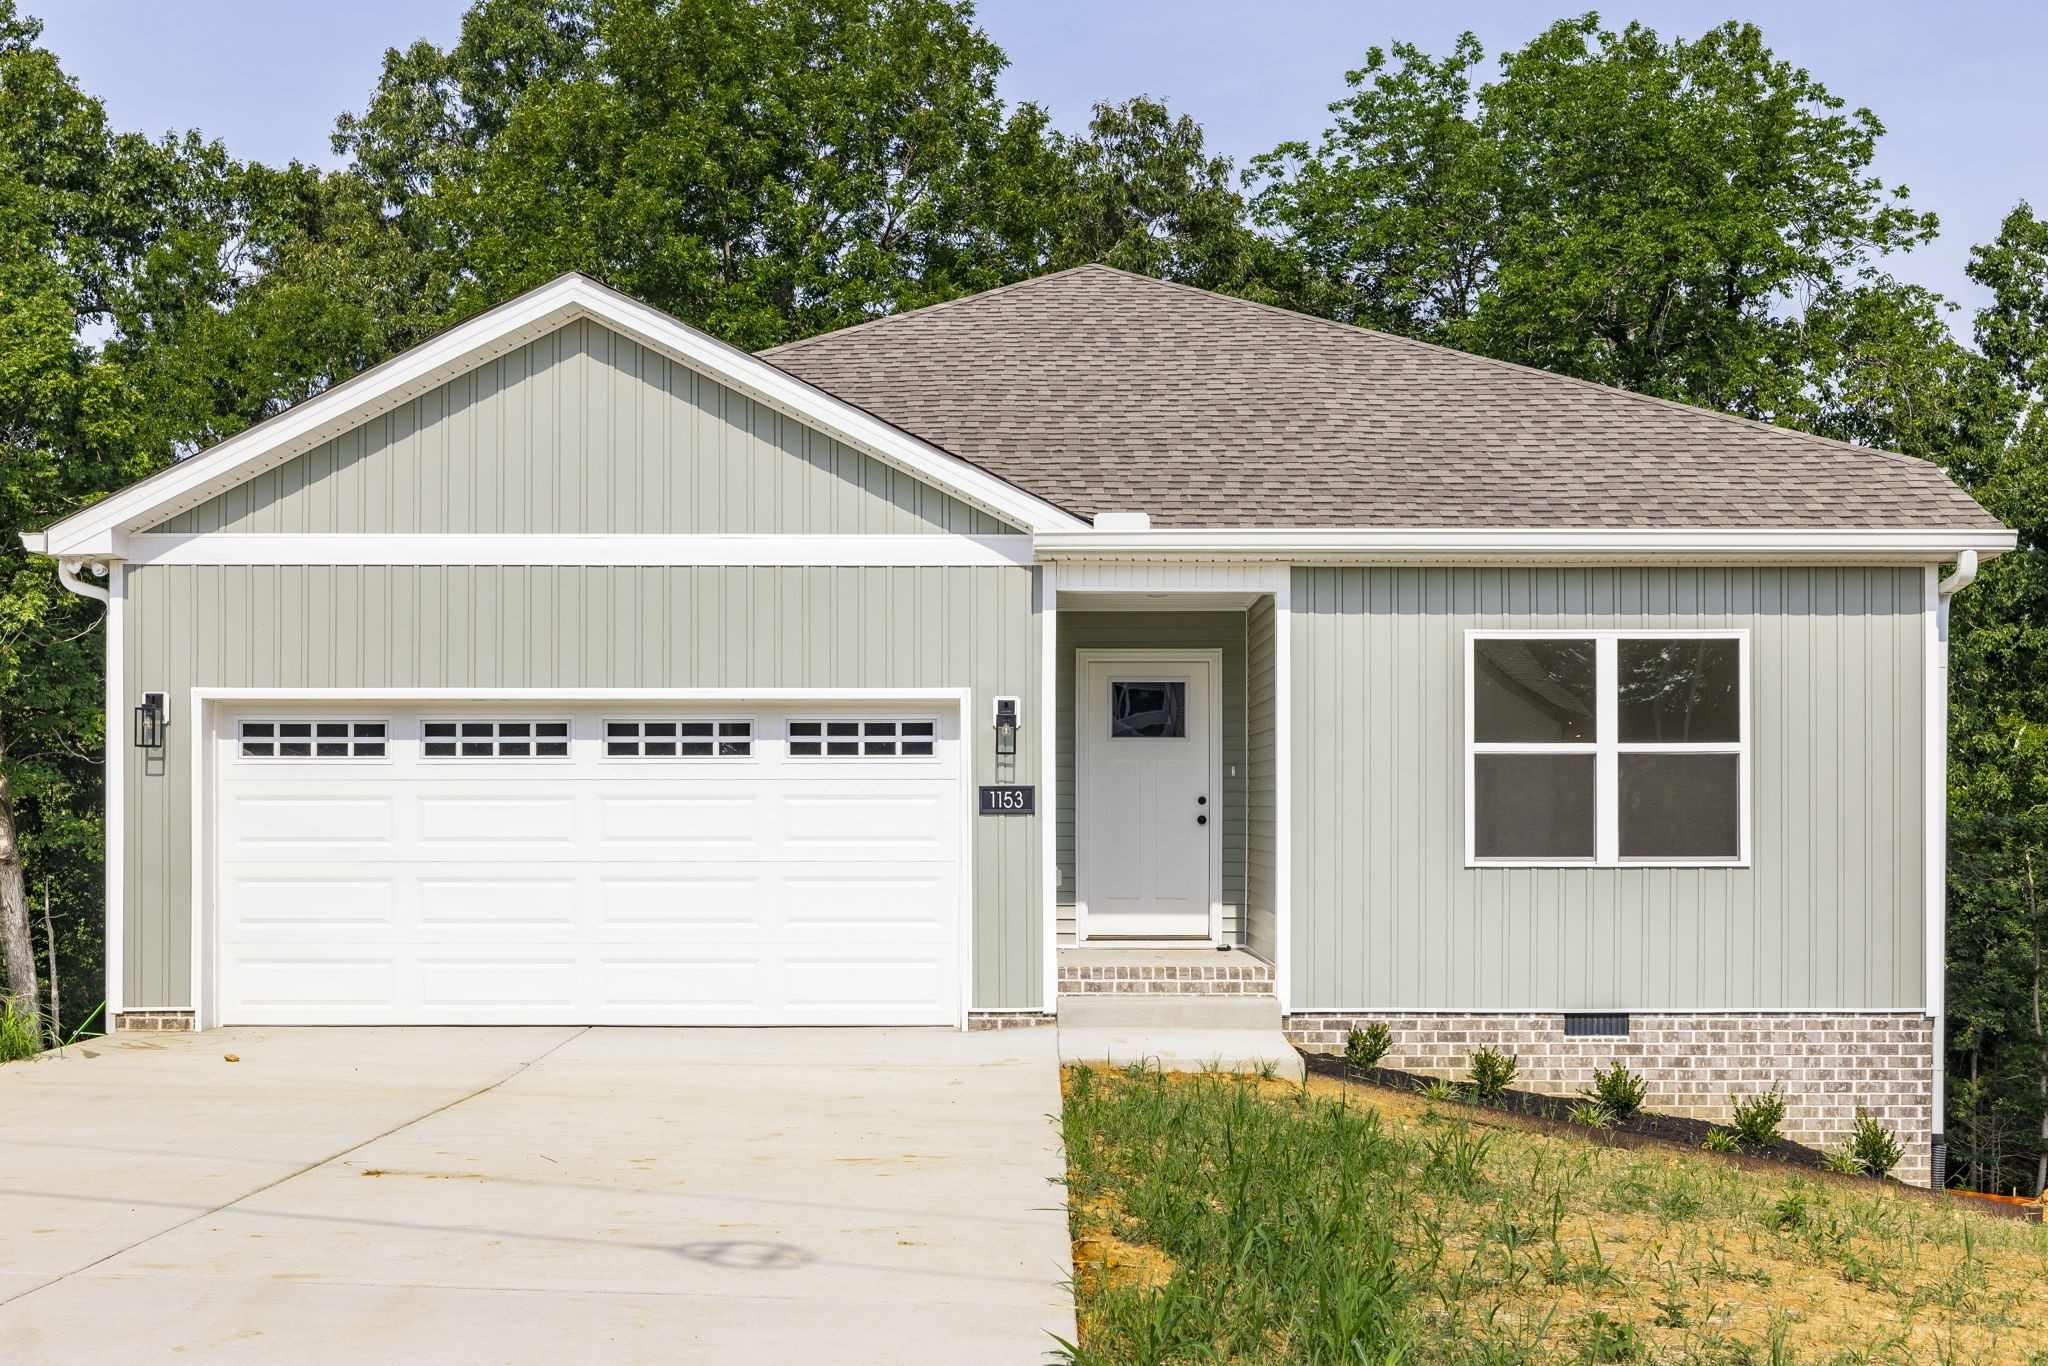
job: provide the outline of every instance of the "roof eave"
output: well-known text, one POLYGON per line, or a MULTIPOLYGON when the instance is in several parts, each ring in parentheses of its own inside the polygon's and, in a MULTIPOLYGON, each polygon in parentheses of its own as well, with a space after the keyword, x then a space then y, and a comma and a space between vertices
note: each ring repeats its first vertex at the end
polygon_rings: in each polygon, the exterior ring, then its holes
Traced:
POLYGON ((1554 528, 1404 529, 1220 528, 1042 532, 1033 539, 1036 555, 1041 561, 1116 560, 1277 561, 1291 563, 1759 564, 1802 563, 1925 565, 1951 562, 1965 550, 1985 560, 2015 548, 2018 536, 2010 529, 1800 529, 1554 528))

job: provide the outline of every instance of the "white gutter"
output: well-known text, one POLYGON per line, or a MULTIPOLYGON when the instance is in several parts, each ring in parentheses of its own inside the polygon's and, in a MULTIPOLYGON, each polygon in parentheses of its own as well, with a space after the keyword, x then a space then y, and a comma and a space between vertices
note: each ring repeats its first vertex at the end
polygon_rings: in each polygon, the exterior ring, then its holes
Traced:
POLYGON ((1088 559, 1271 560, 1292 563, 1398 563, 1425 560, 1462 562, 1763 563, 1803 562, 1924 564, 1949 560, 1960 554, 1989 557, 2014 548, 2017 534, 2007 529, 1976 531, 1909 531, 1870 529, 1778 529, 1530 528, 1345 530, 1281 528, 1127 530, 1107 527, 1097 530, 1039 532, 1033 541, 1038 558, 1047 561, 1088 559))

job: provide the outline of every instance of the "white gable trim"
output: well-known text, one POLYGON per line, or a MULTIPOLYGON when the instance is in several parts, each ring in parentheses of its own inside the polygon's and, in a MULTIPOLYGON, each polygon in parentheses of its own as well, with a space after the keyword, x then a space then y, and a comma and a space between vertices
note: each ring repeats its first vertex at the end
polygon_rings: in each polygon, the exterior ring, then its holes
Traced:
POLYGON ((61 557, 123 557, 127 533, 162 522, 479 366, 580 318, 591 318, 676 361, 1030 532, 1081 529, 1083 521, 746 353, 584 276, 569 274, 462 323, 165 471, 111 495, 54 525, 30 548, 61 557))

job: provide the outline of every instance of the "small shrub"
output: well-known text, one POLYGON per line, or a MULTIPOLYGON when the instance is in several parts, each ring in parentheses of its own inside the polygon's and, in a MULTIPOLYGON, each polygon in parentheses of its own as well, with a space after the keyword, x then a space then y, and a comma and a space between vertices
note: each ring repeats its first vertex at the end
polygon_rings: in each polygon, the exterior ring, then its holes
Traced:
POLYGON ((1856 1121, 1847 1145, 1862 1173, 1875 1177, 1887 1176, 1904 1156, 1903 1147, 1894 1132, 1886 1128, 1859 1106, 1856 1121))
POLYGON ((1568 1112, 1568 1119, 1572 1123, 1595 1129, 1611 1129, 1616 1123, 1616 1114, 1595 1100, 1586 1100, 1573 1105, 1568 1112))
POLYGON ((1471 1053, 1468 1065, 1471 1087, 1479 1098, 1486 1101, 1497 1101, 1514 1081, 1518 1071, 1518 1059, 1516 1055, 1502 1053, 1488 1046, 1482 1046, 1471 1053))
POLYGON ((1640 1111, 1646 1098, 1647 1084, 1644 1078, 1632 1072, 1617 1058, 1609 1068, 1594 1072, 1594 1086, 1579 1093, 1604 1108, 1618 1119, 1627 1119, 1640 1111))
POLYGON ((1352 1066, 1363 1069, 1375 1068, 1392 1048, 1393 1038, 1390 1028, 1383 1021, 1374 1021, 1363 1029, 1352 1028, 1347 1035, 1344 1051, 1345 1061, 1352 1066))
POLYGON ((1779 1128, 1786 1114, 1786 1102, 1780 1085, 1774 1081, 1769 1089, 1748 1099, 1732 1096, 1733 1116, 1730 1127, 1736 1140, 1744 1146, 1763 1148, 1773 1147, 1783 1138, 1779 1128))
POLYGON ((13 999, 0 1000, 0 1063, 25 1059, 34 1056, 41 1051, 41 1041, 35 1017, 28 1012, 19 1008, 13 999))
POLYGON ((1717 1129, 1707 1135, 1701 1144, 1703 1150, 1721 1153, 1739 1152, 1740 1146, 1734 1134, 1726 1130, 1717 1129))

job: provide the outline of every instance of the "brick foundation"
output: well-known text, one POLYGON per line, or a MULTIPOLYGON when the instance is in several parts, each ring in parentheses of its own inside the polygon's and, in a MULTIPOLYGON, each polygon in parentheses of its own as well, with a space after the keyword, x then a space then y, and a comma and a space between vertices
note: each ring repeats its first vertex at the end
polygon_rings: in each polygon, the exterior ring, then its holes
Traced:
POLYGON ((1101 994, 1106 993, 1235 995, 1272 995, 1274 978, 1272 966, 1233 953, 1226 962, 1158 965, 1081 965, 1062 963, 1058 966, 1058 991, 1062 994, 1101 994))
POLYGON ((114 1028, 116 1032, 152 1032, 189 1031, 194 1028, 194 1016, 192 1011, 160 1011, 143 1010, 121 1012, 115 1017, 114 1028))
POLYGON ((1730 1093, 1752 1094, 1779 1080, 1788 1101, 1784 1133, 1815 1148, 1839 1142, 1847 1134, 1859 1105, 1897 1133, 1907 1152, 1895 1176, 1921 1186, 1930 1182, 1934 1052, 1933 1021, 1925 1016, 1882 1013, 1632 1014, 1628 1036, 1564 1037, 1562 1015, 1303 1013, 1286 1018, 1288 1037, 1307 1051, 1341 1052, 1348 1030, 1379 1019, 1391 1029, 1395 1042, 1381 1065, 1424 1075, 1463 1078, 1471 1051, 1484 1044, 1518 1056, 1517 1088, 1565 1096, 1591 1084, 1593 1071, 1618 1059, 1648 1080, 1648 1109, 1721 1123, 1731 1118, 1730 1093))
POLYGON ((1051 1013, 1000 1011, 971 1012, 968 1017, 968 1030, 973 1031, 994 1030, 1029 1027, 1050 1026, 1056 1024, 1056 1016, 1051 1013))

